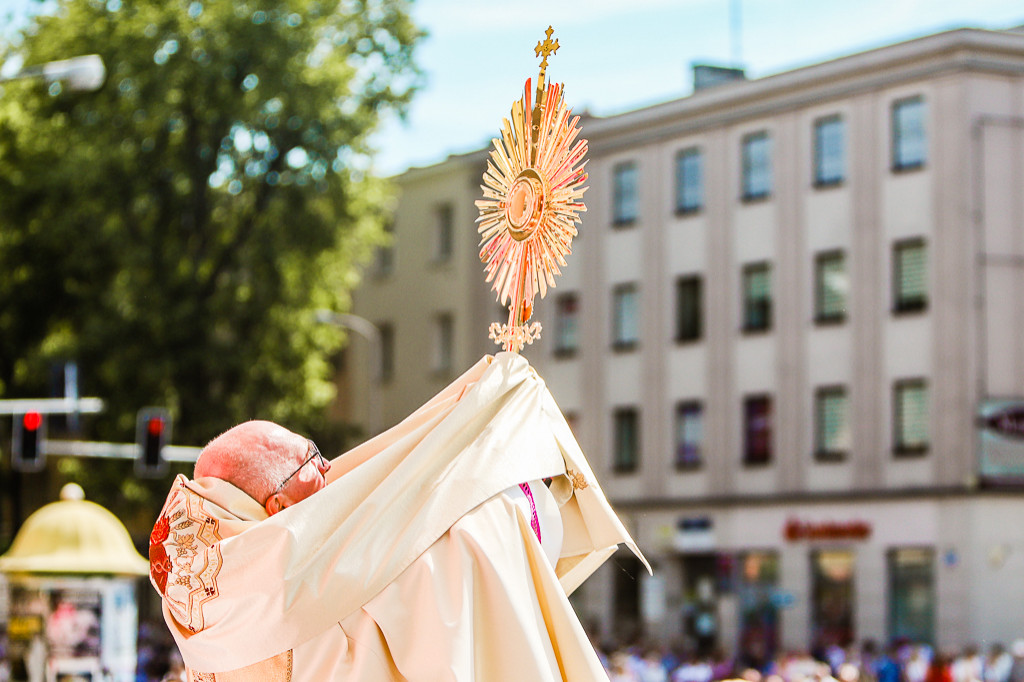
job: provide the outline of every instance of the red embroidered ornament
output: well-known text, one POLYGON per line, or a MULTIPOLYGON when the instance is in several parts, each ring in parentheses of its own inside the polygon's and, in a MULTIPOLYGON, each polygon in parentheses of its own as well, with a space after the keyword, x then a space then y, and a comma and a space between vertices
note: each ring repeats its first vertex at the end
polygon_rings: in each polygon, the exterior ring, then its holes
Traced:
POLYGON ((168 539, 170 527, 169 520, 166 516, 161 516, 156 523, 150 537, 149 551, 150 567, 150 577, 162 595, 164 594, 168 576, 173 567, 163 543, 168 539))

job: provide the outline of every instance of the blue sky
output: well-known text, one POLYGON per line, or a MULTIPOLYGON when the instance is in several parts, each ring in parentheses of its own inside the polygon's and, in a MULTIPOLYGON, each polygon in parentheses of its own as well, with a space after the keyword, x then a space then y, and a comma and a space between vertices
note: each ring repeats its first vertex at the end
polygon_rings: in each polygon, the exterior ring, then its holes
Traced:
MULTIPOLYGON (((550 23, 562 47, 549 61, 548 78, 565 84, 567 104, 577 112, 588 109, 595 115, 608 115, 684 96, 690 92, 692 62, 731 63, 730 0, 423 0, 414 6, 413 16, 430 34, 419 47, 419 61, 427 76, 426 85, 413 104, 406 124, 391 123, 378 138, 377 170, 387 173, 398 172, 411 165, 430 165, 449 155, 487 146, 520 93, 527 77, 536 77, 538 62, 532 50, 550 23)), ((1024 24, 1024 5, 1018 0, 740 0, 740 57, 749 77, 759 77, 962 25, 998 29, 1024 24)))
MULTIPOLYGON (((379 152, 374 165, 378 173, 394 174, 414 165, 430 165, 450 155, 488 146, 528 77, 536 77, 538 62, 532 50, 550 23, 562 47, 550 60, 548 77, 565 84, 567 104, 576 111, 607 115, 681 97, 691 91, 690 69, 694 61, 729 64, 737 49, 730 37, 730 6, 741 6, 739 55, 749 77, 760 77, 918 36, 964 26, 998 29, 1024 24, 1024 4, 1016 0, 578 0, 420 0, 413 4, 413 17, 429 34, 418 49, 418 60, 425 73, 425 85, 413 103, 406 122, 389 121, 375 139, 379 152)), ((0 22, 11 11, 16 16, 39 4, 33 0, 0 0, 0 22)))

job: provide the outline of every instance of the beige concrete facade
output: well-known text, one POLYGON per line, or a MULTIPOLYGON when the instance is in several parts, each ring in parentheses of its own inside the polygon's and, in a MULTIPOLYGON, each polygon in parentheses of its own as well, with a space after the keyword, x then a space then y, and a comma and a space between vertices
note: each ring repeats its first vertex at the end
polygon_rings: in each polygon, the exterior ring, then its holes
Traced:
MULTIPOLYGON (((773 648, 805 648, 821 635, 821 598, 812 568, 855 556, 853 576, 837 589, 847 598, 852 625, 842 638, 888 640, 903 596, 892 563, 900 548, 926 548, 931 564, 909 590, 929 588, 932 642, 943 648, 1024 637, 1024 495, 979 485, 977 410, 985 399, 1024 397, 1024 222, 1024 33, 959 29, 752 81, 724 84, 672 102, 582 123, 590 145, 588 208, 563 277, 536 310, 546 334, 524 352, 550 386, 609 495, 658 569, 655 581, 640 576, 632 594, 623 595, 614 561, 593 577, 574 600, 583 616, 596 618, 607 634, 627 635, 628 605, 648 635, 668 639, 687 634, 695 600, 686 571, 714 560, 716 585, 711 605, 717 643, 731 650, 749 645, 736 572, 750 552, 769 552, 778 566, 771 583, 773 648), (927 447, 909 456, 894 452, 894 387, 906 379, 921 382, 927 394, 927 447), (815 457, 815 391, 823 387, 844 388, 850 442, 842 458, 815 457), (892 170, 893 106, 910 97, 923 102, 926 149, 920 168, 892 170), (894 247, 909 240, 925 249, 926 306, 913 312, 893 311, 894 247), (827 253, 842 253, 846 280, 845 319, 828 325, 815 322, 815 261, 827 253), (845 160, 842 181, 825 187, 814 184, 814 122, 835 115, 844 123, 845 160), (741 273, 745 265, 770 264, 772 323, 766 332, 743 332, 741 273), (747 135, 764 131, 771 140, 771 193, 755 202, 742 200, 741 144, 747 135), (744 464, 744 397, 771 396, 771 455, 768 464, 744 464), (701 464, 684 470, 674 467, 676 405, 689 400, 702 405, 701 464), (625 352, 612 346, 612 292, 621 284, 634 284, 640 296, 639 343, 625 352), (696 213, 676 213, 675 158, 681 150, 697 147, 703 157, 703 202, 696 213), (676 342, 676 280, 691 274, 703 278, 702 334, 694 341, 676 342), (635 471, 613 468, 613 413, 624 406, 639 413, 639 452, 635 471), (637 219, 625 227, 613 224, 615 167, 634 163, 639 175, 637 219), (555 298, 567 292, 579 296, 579 344, 574 353, 555 353, 555 298), (840 527, 826 539, 786 539, 789 519, 840 527), (689 539, 678 528, 688 518, 708 525, 689 539), (848 532, 857 522, 870 528, 866 537, 848 532)), ((491 348, 486 327, 502 315, 483 282, 474 221, 486 149, 400 175, 391 270, 369 272, 355 297, 353 312, 393 329, 393 377, 383 385, 384 425, 395 423, 491 348), (452 321, 450 367, 434 367, 438 319, 452 321), (438 215, 450 207, 454 234, 450 256, 438 257, 438 215)), ((365 393, 365 355, 355 346, 349 379, 356 396, 365 393)))

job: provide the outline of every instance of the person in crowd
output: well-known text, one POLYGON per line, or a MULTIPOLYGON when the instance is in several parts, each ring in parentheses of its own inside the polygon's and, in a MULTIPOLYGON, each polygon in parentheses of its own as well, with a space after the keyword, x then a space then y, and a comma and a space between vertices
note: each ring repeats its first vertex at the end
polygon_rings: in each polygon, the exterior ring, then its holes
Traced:
POLYGON ((924 682, 928 672, 929 662, 924 650, 921 646, 913 646, 910 650, 906 661, 904 665, 904 675, 906 682, 924 682))
POLYGON ((991 644, 988 654, 984 662, 983 669, 983 676, 984 682, 1008 682, 1009 677, 1013 663, 1013 659, 1009 652, 1007 652, 1001 643, 996 642, 991 644))
POLYGON ((966 646, 961 655, 954 660, 951 667, 951 673, 953 682, 982 682, 983 676, 983 661, 976 646, 972 644, 966 646))
POLYGON ((668 682, 668 673, 662 662, 662 653, 658 647, 654 645, 648 645, 643 656, 637 663, 637 669, 639 682, 668 682))
POLYGON ((1024 639, 1017 639, 1012 643, 1010 651, 1012 657, 1012 661, 1008 678, 1008 682, 1024 682, 1024 639))
POLYGON ((695 652, 691 652, 686 658, 683 664, 679 666, 673 674, 671 678, 672 682, 710 682, 713 678, 713 670, 709 662, 698 657, 695 652))
POLYGON ((641 682, 636 672, 630 655, 628 651, 624 649, 619 649, 611 655, 609 675, 610 682, 641 682))
POLYGON ((890 645, 882 656, 876 661, 875 671, 876 677, 878 682, 902 682, 903 678, 901 669, 898 660, 898 647, 894 645, 890 645))
POLYGON ((935 652, 929 665, 925 680, 925 682, 952 682, 951 657, 945 652, 938 651, 935 652))

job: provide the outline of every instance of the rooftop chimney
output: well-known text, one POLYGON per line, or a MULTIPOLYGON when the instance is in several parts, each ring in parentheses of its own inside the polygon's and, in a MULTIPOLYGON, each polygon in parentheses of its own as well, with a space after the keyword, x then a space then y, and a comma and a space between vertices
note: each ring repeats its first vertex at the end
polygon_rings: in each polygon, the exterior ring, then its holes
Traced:
POLYGON ((695 64, 693 66, 693 82, 694 92, 696 92, 730 82, 745 80, 746 78, 744 69, 740 68, 719 66, 707 64, 695 64))

